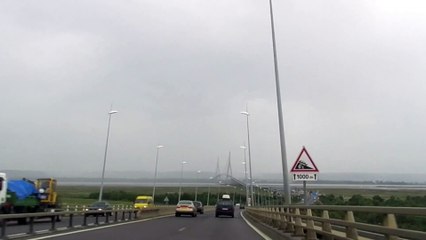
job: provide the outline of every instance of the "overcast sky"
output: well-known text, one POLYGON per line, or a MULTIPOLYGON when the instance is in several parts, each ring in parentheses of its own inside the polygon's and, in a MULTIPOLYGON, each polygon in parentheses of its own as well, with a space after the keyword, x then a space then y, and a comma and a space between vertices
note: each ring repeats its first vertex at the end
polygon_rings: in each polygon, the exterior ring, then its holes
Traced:
MULTIPOLYGON (((4 0, 0 3, 0 169, 45 170, 64 172, 102 171, 109 107, 120 112, 112 116, 111 131, 106 171, 154 171, 157 144, 165 145, 160 151, 159 172, 180 170, 180 161, 187 161, 186 171, 215 171, 218 157, 223 172, 230 151, 234 175, 243 172, 241 144, 247 143, 246 118, 240 114, 248 104, 253 174, 282 172, 268 0, 149 0, 129 1, 93 0, 78 1, 62 0, 28 1, 4 0)), ((361 0, 351 1, 329 0, 274 0, 274 9, 288 164, 290 169, 304 145, 321 172, 347 172, 426 173, 426 1, 361 0)))

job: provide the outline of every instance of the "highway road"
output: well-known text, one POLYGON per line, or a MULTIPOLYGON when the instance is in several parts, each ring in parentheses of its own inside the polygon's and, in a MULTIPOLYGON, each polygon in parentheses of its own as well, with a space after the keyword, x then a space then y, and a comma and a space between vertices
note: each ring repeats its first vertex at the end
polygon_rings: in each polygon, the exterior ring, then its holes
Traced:
POLYGON ((240 215, 240 211, 236 210, 235 218, 225 217, 215 218, 214 212, 209 212, 204 214, 200 214, 196 217, 185 216, 177 217, 163 217, 150 220, 142 220, 120 223, 116 225, 105 225, 95 228, 76 229, 75 231, 40 237, 30 238, 34 240, 39 239, 68 240, 91 240, 95 239, 110 240, 122 239, 131 240, 149 239, 156 240, 165 240, 170 239, 177 240, 200 239, 217 239, 224 240, 228 239, 233 240, 237 239, 254 240, 265 239, 249 226, 240 215))

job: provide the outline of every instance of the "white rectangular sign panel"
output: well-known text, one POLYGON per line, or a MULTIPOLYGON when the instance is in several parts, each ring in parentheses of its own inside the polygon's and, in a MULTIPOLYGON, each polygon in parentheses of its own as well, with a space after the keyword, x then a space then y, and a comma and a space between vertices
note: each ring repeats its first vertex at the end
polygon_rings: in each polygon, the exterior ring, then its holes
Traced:
POLYGON ((318 174, 316 173, 296 173, 294 174, 293 175, 293 181, 317 181, 318 179, 318 174))

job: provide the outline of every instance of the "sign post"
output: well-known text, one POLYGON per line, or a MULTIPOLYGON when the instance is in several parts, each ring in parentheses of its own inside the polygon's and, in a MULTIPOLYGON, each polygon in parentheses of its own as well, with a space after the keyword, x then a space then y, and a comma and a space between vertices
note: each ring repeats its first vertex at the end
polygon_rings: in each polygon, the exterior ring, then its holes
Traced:
POLYGON ((303 147, 301 151, 290 172, 291 173, 293 174, 293 181, 303 181, 304 197, 304 202, 307 206, 308 202, 308 197, 306 185, 306 181, 317 181, 318 179, 318 175, 319 171, 312 159, 307 151, 305 147, 303 147))

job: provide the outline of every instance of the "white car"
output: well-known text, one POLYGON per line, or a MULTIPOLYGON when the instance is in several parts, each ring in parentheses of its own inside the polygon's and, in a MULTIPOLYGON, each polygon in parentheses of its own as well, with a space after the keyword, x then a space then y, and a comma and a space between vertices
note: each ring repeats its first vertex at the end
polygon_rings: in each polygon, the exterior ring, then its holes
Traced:
POLYGON ((197 209, 193 202, 194 201, 186 200, 182 200, 180 201, 179 201, 176 207, 175 215, 176 217, 180 217, 182 215, 191 215, 192 217, 196 217, 197 215, 197 209))

